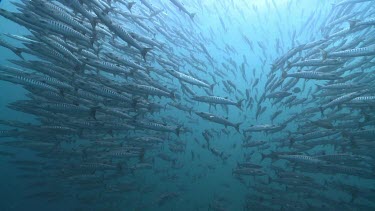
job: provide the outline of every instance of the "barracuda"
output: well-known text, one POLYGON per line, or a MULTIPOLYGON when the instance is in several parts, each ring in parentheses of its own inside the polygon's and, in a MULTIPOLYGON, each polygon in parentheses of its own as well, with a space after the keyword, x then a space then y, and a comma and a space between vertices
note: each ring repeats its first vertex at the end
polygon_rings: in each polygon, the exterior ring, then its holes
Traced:
POLYGON ((23 50, 21 48, 17 48, 13 46, 0 37, 0 46, 2 46, 10 50, 19 57, 24 60, 24 57, 22 55, 23 50))
POLYGON ((290 77, 307 79, 324 80, 336 80, 341 78, 335 74, 331 73, 324 73, 313 71, 300 71, 302 72, 292 73, 283 72, 281 77, 285 78, 290 77))
POLYGON ((304 60, 300 62, 292 63, 289 62, 288 65, 289 68, 294 67, 315 66, 326 66, 339 65, 344 63, 342 60, 338 59, 327 59, 323 60, 319 59, 310 59, 308 60, 304 60))
POLYGON ((168 73, 169 73, 173 76, 180 80, 190 84, 196 85, 200 87, 204 87, 213 90, 215 84, 210 85, 189 75, 185 74, 181 72, 172 70, 170 69, 166 69, 168 73))
POLYGON ((349 101, 364 94, 368 92, 370 90, 360 90, 362 91, 353 92, 349 93, 335 99, 330 102, 319 107, 321 111, 322 115, 323 115, 324 110, 328 108, 339 106, 344 103, 349 101))
POLYGON ((355 57, 366 56, 370 56, 375 55, 375 45, 371 45, 371 46, 360 48, 353 49, 340 51, 327 53, 323 49, 322 51, 322 55, 323 59, 325 59, 329 57, 355 57))
POLYGON ((1 80, 3 80, 8 81, 13 83, 22 85, 43 90, 47 90, 55 92, 60 92, 57 89, 43 82, 36 80, 30 79, 30 78, 19 75, 11 75, 1 74, 0 76, 1 80))
POLYGON ((229 126, 234 127, 239 133, 239 126, 243 123, 236 123, 236 124, 229 121, 225 118, 217 116, 213 114, 205 112, 195 112, 196 114, 204 119, 206 119, 212 122, 213 122, 224 125, 225 127, 229 126))
POLYGON ((157 123, 152 122, 140 121, 136 121, 134 124, 142 128, 145 128, 158 131, 171 132, 175 133, 178 137, 180 135, 181 127, 182 126, 173 126, 165 125, 157 123))
POLYGON ((71 37, 75 39, 77 43, 78 42, 83 42, 88 45, 86 46, 88 47, 92 47, 94 41, 89 38, 91 37, 88 37, 70 27, 70 26, 58 21, 43 19, 38 21, 39 25, 39 26, 45 29, 51 30, 53 32, 58 34, 62 34, 68 37, 71 37))
POLYGON ((144 60, 146 61, 146 56, 147 52, 151 50, 153 48, 149 48, 143 47, 135 41, 129 33, 129 32, 124 29, 126 28, 124 28, 118 24, 110 20, 106 13, 100 11, 95 9, 94 11, 95 13, 106 26, 110 29, 125 42, 139 50, 144 60))
POLYGON ((67 13, 67 11, 57 6, 52 3, 40 0, 37 0, 32 2, 35 6, 42 10, 47 13, 51 16, 60 21, 61 21, 70 26, 74 29, 81 31, 80 32, 89 34, 93 31, 91 31, 83 25, 81 24, 73 18, 72 14, 67 13))
POLYGON ((196 100, 194 101, 204 102, 216 105, 217 104, 230 105, 234 105, 240 109, 242 109, 242 103, 244 100, 242 99, 237 102, 230 100, 227 98, 215 96, 194 96, 190 99, 196 100))
POLYGON ((160 97, 163 96, 168 97, 173 99, 177 96, 175 96, 174 92, 167 92, 157 88, 150 86, 134 84, 127 84, 129 85, 124 85, 133 92, 138 93, 149 95, 155 95, 160 97))

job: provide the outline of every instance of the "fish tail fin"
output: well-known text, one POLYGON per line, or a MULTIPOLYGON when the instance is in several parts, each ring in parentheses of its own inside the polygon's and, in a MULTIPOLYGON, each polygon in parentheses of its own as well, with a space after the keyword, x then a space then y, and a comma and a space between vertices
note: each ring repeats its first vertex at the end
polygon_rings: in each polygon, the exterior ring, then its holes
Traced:
POLYGON ((356 20, 350 20, 348 21, 350 28, 351 31, 354 27, 355 29, 356 24, 357 26, 358 21, 356 20))
POLYGON ((180 135, 181 130, 182 126, 178 126, 175 131, 177 136, 179 137, 180 135))
POLYGON ((63 98, 65 95, 65 93, 63 89, 61 89, 60 88, 59 93, 63 98))
POLYGON ((324 116, 324 108, 323 107, 319 107, 321 114, 321 116, 324 116))
POLYGON ((94 120, 98 120, 96 118, 96 113, 99 108, 101 107, 99 106, 94 107, 90 108, 90 115, 94 120))
POLYGON ((358 197, 358 193, 357 190, 350 190, 351 200, 350 201, 352 204, 354 200, 358 197))
POLYGON ((242 110, 242 102, 245 100, 243 99, 242 99, 238 101, 236 105, 238 108, 242 110))
POLYGON ((122 172, 123 170, 123 166, 120 162, 116 164, 116 168, 118 172, 122 172))
POLYGON ((129 76, 134 77, 136 73, 137 70, 135 69, 130 69, 128 75, 127 73, 128 78, 129 76))
POLYGON ((142 48, 141 53, 142 57, 144 60, 145 62, 146 60, 146 54, 153 48, 142 48))
POLYGON ((343 131, 341 133, 344 138, 348 137, 349 135, 347 132, 343 131))
POLYGON ((89 44, 91 48, 91 49, 95 50, 94 45, 94 44, 97 39, 97 32, 95 28, 93 27, 96 27, 97 21, 96 23, 97 20, 96 19, 92 20, 96 22, 95 23, 92 23, 93 31, 92 29, 92 34, 89 38, 89 44))
POLYGON ((82 72, 84 69, 86 65, 86 63, 81 63, 76 65, 75 66, 74 68, 75 72, 82 72))
POLYGON ((83 49, 84 48, 80 47, 77 49, 77 53, 80 54, 81 54, 83 49))
POLYGON ((84 128, 82 128, 78 130, 78 137, 81 138, 82 138, 84 130, 82 129, 84 128))
POLYGON ((289 140, 290 146, 291 146, 295 143, 295 139, 291 137, 289 140))
POLYGON ((292 134, 292 132, 291 131, 287 131, 288 135, 289 138, 292 134))
POLYGON ((372 117, 370 115, 366 114, 365 113, 364 120, 362 123, 362 124, 365 123, 366 123, 372 120, 372 117))
POLYGON ((236 131, 240 132, 239 126, 243 123, 238 123, 234 125, 236 126, 235 127, 236 131))
POLYGON ((166 45, 165 43, 161 43, 160 45, 160 49, 165 49, 166 45))
POLYGON ((22 55, 22 49, 20 48, 14 48, 16 49, 12 50, 15 54, 23 60, 25 60, 23 56, 22 55))
POLYGON ((287 77, 287 73, 288 72, 284 71, 282 73, 282 78, 286 78, 287 77))
POLYGON ((352 142, 354 140, 353 137, 349 132, 344 131, 342 132, 341 133, 344 138, 350 138, 348 139, 352 142))
POLYGON ((133 167, 130 167, 129 169, 131 174, 133 175, 131 176, 135 176, 135 169, 137 168, 133 167))
POLYGON ((213 92, 214 86, 217 84, 215 83, 211 85, 210 84, 210 88, 211 92, 213 92))
POLYGON ((135 2, 128 2, 126 6, 129 11, 132 12, 131 10, 134 5, 137 3, 135 2))
POLYGON ((139 102, 139 98, 136 98, 132 99, 132 105, 133 109, 136 109, 137 105, 139 102))
POLYGON ((170 98, 175 99, 176 99, 176 94, 173 90, 171 93, 170 91, 170 98))
POLYGON ((140 163, 141 162, 144 162, 145 152, 145 148, 142 148, 138 158, 139 158, 140 163))
POLYGON ((327 55, 328 56, 326 51, 320 48, 319 49, 322 55, 322 59, 323 61, 327 59, 327 55))
POLYGON ((287 67, 288 69, 291 68, 292 64, 290 61, 287 61, 287 67))
POLYGON ((263 153, 261 153, 261 161, 263 161, 266 157, 267 156, 263 153))
POLYGON ((99 44, 98 44, 96 49, 94 49, 95 54, 98 58, 99 56, 99 55, 103 49, 103 46, 99 44))
POLYGON ((91 27, 92 25, 92 30, 95 31, 97 25, 99 22, 99 20, 96 16, 94 19, 93 17, 90 21, 91 27))
POLYGON ((246 139, 246 132, 243 128, 242 133, 243 135, 246 139))
POLYGON ((114 137, 114 134, 112 129, 111 129, 107 131, 107 134, 111 136, 112 137, 114 137))
POLYGON ((193 18, 195 17, 196 13, 193 13, 189 14, 189 15, 192 20, 195 20, 193 18))
POLYGON ((87 38, 89 38, 88 43, 90 48, 94 50, 95 50, 94 45, 94 44, 97 39, 97 32, 95 28, 94 27, 96 27, 96 19, 92 21, 95 21, 95 23, 91 23, 92 27, 93 27, 92 32, 92 35, 87 38))
POLYGON ((268 184, 272 183, 272 179, 269 175, 268 180, 268 184))

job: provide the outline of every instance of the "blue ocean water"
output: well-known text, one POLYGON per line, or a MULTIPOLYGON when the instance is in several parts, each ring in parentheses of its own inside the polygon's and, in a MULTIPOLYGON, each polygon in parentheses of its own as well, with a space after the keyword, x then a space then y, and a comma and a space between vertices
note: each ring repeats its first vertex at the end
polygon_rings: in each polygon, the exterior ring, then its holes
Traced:
POLYGON ((372 48, 374 2, 355 0, 334 1, 304 0, 255 0, 251 1, 229 0, 176 1, 168 0, 115 1, 49 1, 0 1, 0 38, 21 50, 24 61, 6 46, 0 47, 0 88, 0 129, 5 132, 0 135, 0 161, 3 168, 0 178, 0 210, 270 210, 373 210, 374 186, 372 135, 374 130, 372 77, 374 52, 372 48), (41 71, 39 65, 24 67, 19 63, 30 65, 34 61, 47 62, 49 70, 59 71, 64 77, 53 77, 41 71), (228 104, 193 100, 197 96, 215 96, 234 101, 228 104), (12 16, 27 18, 19 23, 8 19, 5 10, 13 12, 12 16), (57 104, 69 104, 80 112, 55 108, 57 104), (44 88, 36 87, 18 76, 39 81, 44 88), (143 60, 138 46, 152 48, 143 60), (126 58, 139 68, 126 66, 119 58, 126 58), (179 71, 195 81, 171 74, 170 71, 179 71), (51 20, 65 25, 69 29, 48 23, 39 20, 51 20), (66 84, 72 89, 64 89, 50 78, 66 84), (176 108, 172 103, 187 106, 189 111, 176 108), (203 119, 198 112, 208 112, 209 116, 203 119), (293 75, 307 71, 311 72, 309 76, 293 75), (88 16, 93 17, 96 27, 91 26, 88 16), (122 32, 138 34, 129 38, 122 32), (22 40, 12 37, 8 35, 24 36, 22 40), (92 52, 95 60, 83 52, 92 52), (234 104, 241 100, 245 100, 237 108, 234 104), (235 129, 234 123, 240 123, 239 131, 235 129), (85 27, 88 32, 70 23, 85 27), (148 88, 146 93, 137 84, 148 88), (86 16, 78 7, 91 14, 86 16), (155 143, 143 138, 152 137, 155 143), (151 126, 145 123, 160 123, 151 126))

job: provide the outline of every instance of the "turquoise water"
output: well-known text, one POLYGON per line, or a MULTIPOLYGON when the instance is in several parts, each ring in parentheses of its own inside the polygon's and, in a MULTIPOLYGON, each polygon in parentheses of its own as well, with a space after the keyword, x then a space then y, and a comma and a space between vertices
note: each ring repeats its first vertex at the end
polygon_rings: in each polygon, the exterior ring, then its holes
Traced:
MULTIPOLYGON (((147 7, 144 0, 135 2, 130 12, 126 7, 130 1, 82 1, 82 8, 90 13, 96 23, 94 30, 86 16, 68 1, 50 1, 66 14, 89 31, 85 32, 76 26, 66 25, 89 40, 89 44, 67 32, 28 18, 29 24, 39 27, 32 36, 30 26, 22 26, 0 15, 0 38, 21 49, 24 61, 6 47, 0 47, 0 76, 10 76, 0 79, 0 130, 19 129, 9 135, 0 135, 1 191, 0 210, 260 210, 374 210, 374 162, 372 137, 374 129, 374 99, 360 99, 356 97, 373 97, 372 78, 374 52, 372 48, 374 31, 371 20, 375 4, 371 1, 268 0, 182 1, 184 9, 179 9, 174 1, 163 0, 151 1, 153 10, 147 7), (67 71, 66 78, 54 78, 72 88, 65 89, 45 78, 51 77, 38 70, 38 65, 29 69, 15 64, 14 60, 27 62, 42 61, 50 64, 49 70, 67 71), (198 96, 217 96, 236 102, 244 100, 241 107, 194 101, 184 85, 198 96), (160 46, 133 37, 136 43, 126 42, 120 32, 111 27, 114 22, 123 29, 157 42, 160 46), (319 72, 320 77, 334 76, 334 80, 302 77, 293 86, 287 87, 295 76, 287 75, 302 71, 319 72), (14 81, 18 75, 50 85, 59 101, 46 94, 47 88, 36 88, 24 81, 14 81), (171 69, 185 74, 207 85, 213 85, 213 91, 203 85, 192 84, 169 73, 171 69), (167 90, 167 95, 140 92, 140 86, 132 90, 128 85, 140 85, 167 90), (140 68, 131 68, 118 61, 108 57, 108 52, 136 63, 140 68), (82 108, 81 112, 54 109, 52 103, 63 103, 82 108), (28 45, 33 41, 22 41, 6 36, 9 34, 24 36, 38 43, 39 48, 28 45), (127 74, 110 72, 113 67, 99 66, 97 62, 105 62, 120 68, 127 74), (149 145, 140 137, 157 137, 162 143, 149 145), (160 122, 159 129, 145 128, 142 122, 160 122), (253 125, 280 128, 257 131, 250 130, 253 125), (143 60, 138 46, 152 48, 143 60), (97 11, 104 12, 113 22, 107 23, 98 16, 97 11), (172 107, 173 102, 189 107, 191 112, 172 107), (210 112, 209 120, 201 117, 194 112, 210 112), (43 50, 72 54, 59 57, 43 50), (313 65, 296 65, 312 59, 319 64, 313 65), (95 95, 97 100, 78 94, 82 91, 95 95), (89 60, 84 50, 94 53, 94 59, 89 60), (217 123, 212 117, 218 117, 230 124, 217 123), (130 117, 121 117, 113 111, 121 111, 130 117), (168 132, 161 131, 163 126, 174 128, 168 132), (14 120, 22 126, 14 126, 7 120, 14 120), (137 70, 148 76, 151 82, 144 76, 136 75, 137 70), (7 66, 19 68, 14 74, 7 66), (238 132, 232 124, 241 123, 238 132), (185 12, 196 14, 192 20, 185 12), (100 90, 114 90, 111 95, 100 90), (289 95, 272 97, 276 93, 289 95), (325 63, 330 61, 339 63, 332 65, 325 63), (314 41, 322 41, 315 45, 310 45, 314 41), (151 103, 160 107, 152 109, 151 103), (62 47, 52 44, 60 42, 62 47), (83 84, 93 86, 86 89, 83 84)), ((33 14, 40 19, 64 22, 37 4, 45 1, 39 0, 29 4, 23 14, 33 14)), ((0 1, 0 8, 21 14, 22 9, 8 1, 0 1)), ((22 1, 12 1, 23 5, 22 1)))

